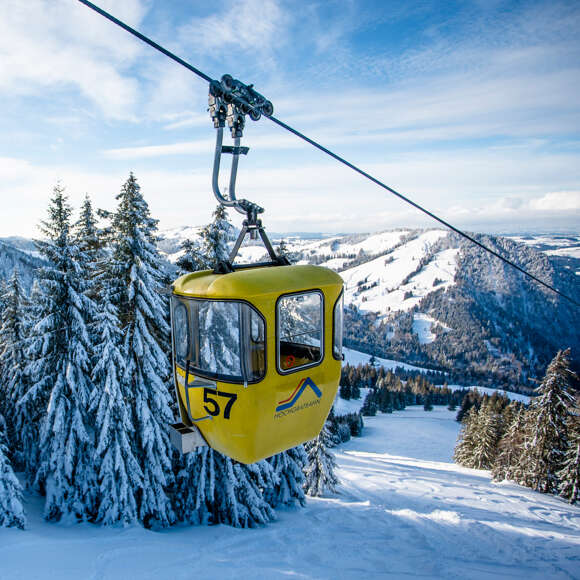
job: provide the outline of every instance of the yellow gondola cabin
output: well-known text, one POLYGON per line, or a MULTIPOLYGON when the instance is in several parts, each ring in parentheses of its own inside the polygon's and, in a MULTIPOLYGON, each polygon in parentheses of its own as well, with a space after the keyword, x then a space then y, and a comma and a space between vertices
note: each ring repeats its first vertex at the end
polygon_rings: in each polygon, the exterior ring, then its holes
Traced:
POLYGON ((320 432, 335 398, 340 377, 342 354, 342 280, 339 275, 323 267, 307 265, 244 268, 223 275, 207 271, 183 275, 174 283, 171 302, 174 378, 182 424, 172 426, 172 441, 185 452, 200 444, 206 444, 223 454, 244 463, 252 463, 312 439, 320 432))

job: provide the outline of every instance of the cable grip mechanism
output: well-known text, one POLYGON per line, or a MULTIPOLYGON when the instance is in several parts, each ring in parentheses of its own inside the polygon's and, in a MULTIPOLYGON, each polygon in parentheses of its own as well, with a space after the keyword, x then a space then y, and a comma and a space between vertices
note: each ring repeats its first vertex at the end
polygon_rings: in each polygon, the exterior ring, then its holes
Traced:
POLYGON ((261 238, 272 261, 261 265, 285 265, 289 263, 286 257, 276 255, 258 216, 264 212, 263 208, 249 200, 236 198, 236 183, 239 155, 247 155, 249 147, 241 146, 246 114, 254 121, 259 120, 262 115, 269 116, 273 115, 273 104, 262 95, 253 89, 253 85, 247 85, 228 74, 224 74, 220 81, 210 80, 208 101, 210 114, 216 133, 216 141, 212 179, 212 190, 218 202, 227 207, 232 207, 246 216, 241 232, 227 261, 220 262, 215 269, 216 273, 224 273, 233 271, 241 266, 234 267, 233 263, 245 236, 249 234, 251 239, 261 238), (232 154, 232 160, 228 192, 227 197, 219 189, 219 175, 222 154, 232 154), (223 132, 227 122, 234 144, 234 146, 223 146, 223 132))

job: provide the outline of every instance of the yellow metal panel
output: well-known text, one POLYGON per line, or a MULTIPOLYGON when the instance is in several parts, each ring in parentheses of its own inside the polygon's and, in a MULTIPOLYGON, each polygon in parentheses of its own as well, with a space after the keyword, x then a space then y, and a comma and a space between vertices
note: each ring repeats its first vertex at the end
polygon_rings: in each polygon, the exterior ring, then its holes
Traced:
POLYGON ((276 295, 300 291, 313 288, 320 288, 339 284, 342 288, 342 280, 339 275, 328 269, 317 266, 305 265, 254 268, 236 271, 228 274, 214 274, 210 271, 206 271, 187 274, 177 279, 173 285, 174 293, 183 296, 193 296, 203 298, 234 298, 247 299, 251 296, 276 295))

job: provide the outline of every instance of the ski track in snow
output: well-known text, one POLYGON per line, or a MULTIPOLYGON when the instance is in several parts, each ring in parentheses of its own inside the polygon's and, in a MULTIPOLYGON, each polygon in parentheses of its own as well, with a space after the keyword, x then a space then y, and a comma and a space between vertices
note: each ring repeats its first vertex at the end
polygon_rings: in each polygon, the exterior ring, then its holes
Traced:
POLYGON ((42 499, 28 499, 29 530, 0 530, 0 580, 14 580, 40 578, 137 579, 244 578, 442 578, 481 579, 516 578, 537 579, 580 578, 580 509, 551 496, 542 495, 510 483, 492 483, 488 472, 458 467, 450 461, 459 426, 451 413, 441 406, 428 413, 416 406, 394 414, 365 418, 365 435, 335 449, 341 482, 338 495, 309 499, 305 509, 278 511, 278 521, 260 529, 240 530, 225 526, 172 528, 158 533, 134 527, 124 529, 79 525, 48 524, 42 520, 42 499))

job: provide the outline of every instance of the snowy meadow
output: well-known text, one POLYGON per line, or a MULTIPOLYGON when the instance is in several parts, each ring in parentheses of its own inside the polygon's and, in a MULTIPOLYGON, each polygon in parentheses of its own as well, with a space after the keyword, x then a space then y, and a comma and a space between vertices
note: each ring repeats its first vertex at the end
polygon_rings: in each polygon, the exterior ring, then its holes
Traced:
POLYGON ((552 496, 540 494, 511 483, 492 483, 489 472, 460 467, 451 460, 459 428, 454 413, 440 406, 428 413, 418 406, 402 411, 365 418, 364 435, 335 448, 340 484, 336 495, 308 499, 305 509, 277 511, 277 520, 266 526, 252 529, 237 529, 222 525, 206 527, 177 527, 155 532, 137 526, 126 528, 103 528, 88 524, 69 525, 44 522, 41 500, 27 496, 28 530, 0 529, 0 579, 61 578, 100 578, 272 578, 288 576, 303 578, 514 578, 580 578, 580 509, 552 496))

